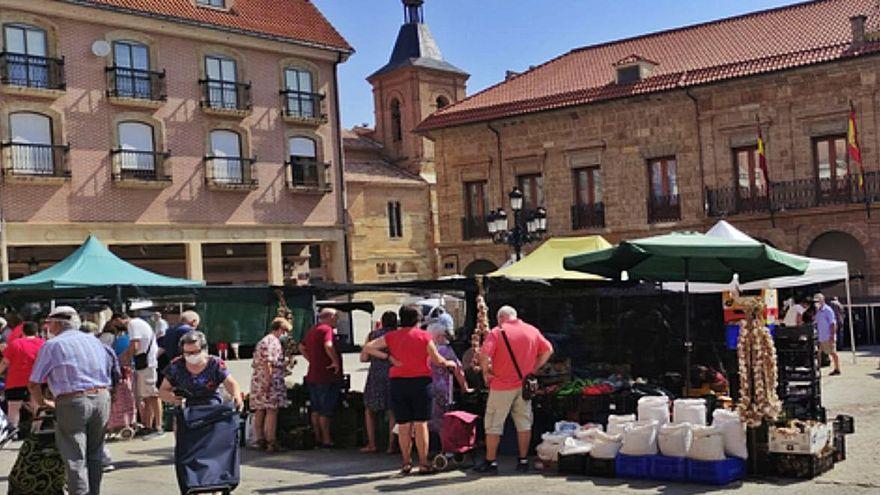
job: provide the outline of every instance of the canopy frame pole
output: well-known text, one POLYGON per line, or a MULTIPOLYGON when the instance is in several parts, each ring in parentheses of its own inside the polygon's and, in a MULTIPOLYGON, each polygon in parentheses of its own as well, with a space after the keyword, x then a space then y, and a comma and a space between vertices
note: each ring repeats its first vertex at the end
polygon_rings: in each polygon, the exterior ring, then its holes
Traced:
POLYGON ((847 271, 847 276, 845 280, 845 286, 847 302, 847 317, 851 341, 852 361, 853 365, 857 363, 856 347, 854 327, 852 311, 851 294, 850 280, 848 270, 847 271))
POLYGON ((685 383, 685 397, 690 397, 691 389, 690 371, 691 367, 691 355, 693 348, 693 344, 690 339, 690 301, 689 286, 690 258, 684 258, 684 276, 685 320, 685 336, 684 340, 685 354, 685 371, 684 375, 685 383))

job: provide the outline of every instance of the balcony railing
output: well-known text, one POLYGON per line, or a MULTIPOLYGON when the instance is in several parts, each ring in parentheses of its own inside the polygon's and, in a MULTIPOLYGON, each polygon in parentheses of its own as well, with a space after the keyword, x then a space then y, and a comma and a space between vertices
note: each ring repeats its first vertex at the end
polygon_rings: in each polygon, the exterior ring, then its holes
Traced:
POLYGON ((571 207, 572 229, 575 230, 591 228, 601 228, 605 227, 605 218, 604 203, 600 202, 599 203, 574 205, 571 207))
POLYGON ((323 94, 290 90, 281 90, 280 93, 282 98, 283 110, 284 116, 308 119, 322 119, 325 117, 321 112, 321 104, 325 97, 323 94))
POLYGON ((110 152, 114 162, 113 173, 114 180, 124 180, 128 179, 150 181, 164 181, 171 180, 171 177, 164 172, 165 161, 171 154, 167 152, 158 152, 115 149, 110 152))
POLYGON ((6 52, 1 52, 0 57, 0 84, 42 89, 59 90, 65 89, 64 60, 53 58, 6 52))
POLYGON ((221 185, 236 186, 253 186, 257 184, 253 171, 253 166, 256 161, 254 158, 234 157, 226 157, 206 156, 204 159, 206 166, 206 180, 210 183, 221 185))
POLYGON ((331 185, 328 176, 328 171, 331 164, 319 162, 316 160, 291 157, 290 161, 284 164, 290 168, 291 186, 295 188, 299 188, 310 189, 320 191, 327 191, 331 190, 331 185))
POLYGON ((201 105, 206 108, 222 110, 240 110, 238 111, 250 110, 252 106, 251 99, 251 83, 243 83, 209 79, 198 81, 202 88, 202 98, 201 105))
POLYGON ((707 189, 707 214, 712 217, 752 213, 765 213, 808 208, 838 204, 855 204, 880 201, 880 172, 869 172, 864 175, 864 188, 860 187, 856 176, 834 180, 828 179, 803 179, 771 183, 769 199, 765 194, 744 201, 738 188, 730 187, 707 189))
POLYGON ((480 216, 476 217, 462 217, 462 240, 470 240, 486 238, 490 237, 488 230, 487 221, 485 217, 480 216))
POLYGON ((67 167, 66 155, 69 149, 69 145, 27 144, 23 143, 5 142, 0 145, 3 151, 4 165, 4 173, 8 175, 26 176, 59 177, 69 177, 70 173, 67 167))
POLYGON ((649 197, 647 202, 648 210, 648 223, 676 222, 681 220, 681 215, 680 198, 678 194, 673 195, 649 197))
POLYGON ((165 76, 165 71, 152 71, 113 66, 106 68, 108 91, 108 96, 112 97, 137 99, 157 101, 163 101, 167 99, 165 76))

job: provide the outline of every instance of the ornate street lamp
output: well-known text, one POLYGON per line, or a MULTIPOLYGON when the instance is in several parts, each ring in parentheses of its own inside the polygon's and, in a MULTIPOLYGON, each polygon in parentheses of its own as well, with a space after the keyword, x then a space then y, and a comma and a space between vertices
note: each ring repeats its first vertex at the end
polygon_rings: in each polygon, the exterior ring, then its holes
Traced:
POLYGON ((544 208, 540 207, 535 210, 523 210, 524 194, 517 186, 508 195, 510 202, 510 208, 513 212, 513 227, 509 227, 507 214, 503 208, 490 212, 486 219, 488 231, 495 243, 500 244, 507 244, 513 248, 517 262, 522 258, 522 248, 527 244, 541 240, 546 232, 547 220, 547 214, 544 208))

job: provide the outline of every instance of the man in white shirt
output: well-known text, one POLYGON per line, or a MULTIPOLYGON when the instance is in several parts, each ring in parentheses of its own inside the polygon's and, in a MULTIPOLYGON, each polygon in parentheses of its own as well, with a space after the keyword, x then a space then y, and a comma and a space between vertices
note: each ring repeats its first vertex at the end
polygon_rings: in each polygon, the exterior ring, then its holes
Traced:
POLYGON ((803 323, 803 316, 809 305, 809 301, 802 301, 798 303, 792 303, 785 315, 783 321, 784 326, 791 327, 801 326, 803 323))
POLYGON ((130 352, 133 354, 135 363, 135 392, 138 402, 142 404, 140 411, 146 434, 152 436, 161 434, 162 430, 161 421, 162 417, 160 399, 158 393, 157 376, 158 360, 158 343, 152 327, 144 320, 140 318, 132 318, 127 321, 128 331, 131 342, 130 352))

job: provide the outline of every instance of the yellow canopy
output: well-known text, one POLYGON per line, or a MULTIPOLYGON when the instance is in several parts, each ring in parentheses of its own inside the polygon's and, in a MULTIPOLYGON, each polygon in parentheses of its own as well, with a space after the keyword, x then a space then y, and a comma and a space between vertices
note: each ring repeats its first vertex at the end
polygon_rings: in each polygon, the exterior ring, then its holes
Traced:
POLYGON ((519 261, 487 275, 489 277, 504 277, 510 279, 541 279, 550 280, 554 279, 575 280, 604 280, 604 277, 575 271, 564 270, 562 260, 567 256, 605 249, 613 246, 600 236, 586 236, 582 237, 550 238, 531 253, 519 261))

